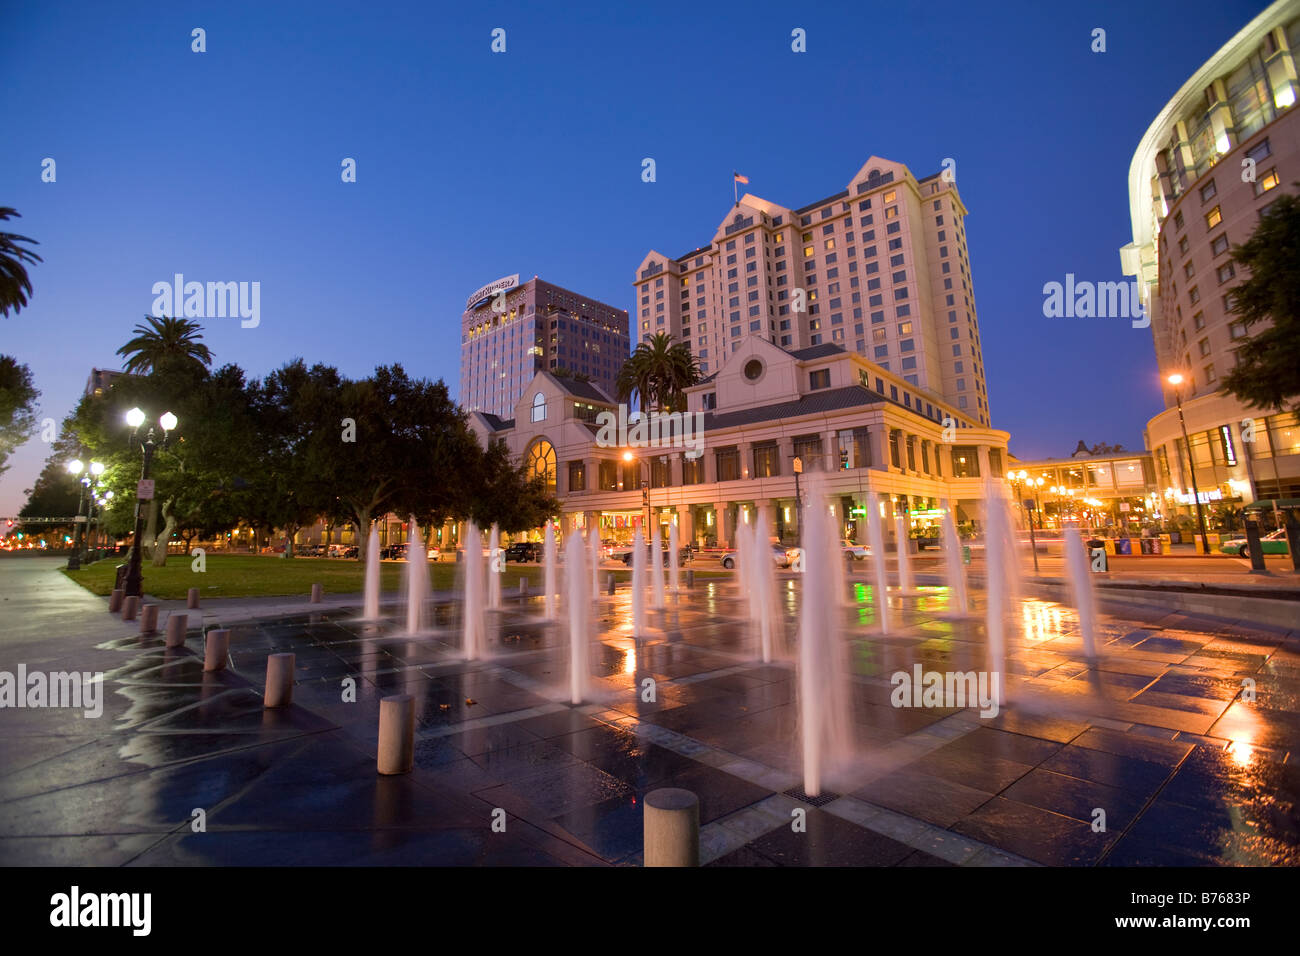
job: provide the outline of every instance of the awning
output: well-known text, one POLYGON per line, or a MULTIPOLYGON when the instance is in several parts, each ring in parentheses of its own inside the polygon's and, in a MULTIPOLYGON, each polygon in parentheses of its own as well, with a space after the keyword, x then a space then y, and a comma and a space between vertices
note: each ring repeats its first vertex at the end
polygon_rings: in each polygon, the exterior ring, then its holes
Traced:
POLYGON ((1243 510, 1270 510, 1274 510, 1275 506, 1280 509, 1295 508, 1300 508, 1300 498, 1291 498, 1287 499, 1265 500, 1259 500, 1245 506, 1243 510))

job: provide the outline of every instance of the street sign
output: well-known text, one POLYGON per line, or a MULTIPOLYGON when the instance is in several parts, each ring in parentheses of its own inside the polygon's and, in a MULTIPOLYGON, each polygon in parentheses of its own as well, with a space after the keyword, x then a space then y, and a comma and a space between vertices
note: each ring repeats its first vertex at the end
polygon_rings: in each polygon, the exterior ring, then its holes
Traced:
POLYGON ((1031 511, 1035 510, 1034 499, 1023 499, 1023 506, 1027 511, 1031 511))
POLYGON ((79 515, 75 517, 75 523, 88 523, 88 516, 84 515, 79 515))
POLYGON ((802 458, 796 455, 793 459, 793 474, 803 474, 803 465, 802 458))
POLYGON ((1127 502, 1119 502, 1119 510, 1122 512, 1127 512, 1131 511, 1131 504, 1127 502))
POLYGON ((155 482, 152 478, 138 481, 137 490, 137 498, 140 500, 153 500, 155 492, 155 482))

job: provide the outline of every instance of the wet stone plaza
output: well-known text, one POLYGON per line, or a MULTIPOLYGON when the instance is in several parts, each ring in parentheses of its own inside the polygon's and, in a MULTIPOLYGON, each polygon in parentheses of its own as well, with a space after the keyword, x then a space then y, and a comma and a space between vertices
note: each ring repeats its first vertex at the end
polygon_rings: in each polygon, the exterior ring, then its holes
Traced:
POLYGON ((7 709, 0 746, 0 862, 10 865, 641 865, 644 796, 660 787, 686 788, 699 798, 701 863, 711 866, 1176 866, 1297 864, 1300 860, 1300 637, 1297 633, 1153 610, 1098 617, 1095 659, 1086 657, 1073 608, 1024 596, 1013 599, 1005 641, 1005 681, 995 713, 917 694, 898 703, 899 676, 988 670, 982 591, 974 590, 970 616, 954 615, 949 588, 924 585, 890 596, 888 632, 881 631, 872 581, 848 581, 843 606, 833 609, 849 673, 849 750, 828 756, 820 794, 805 794, 796 662, 800 577, 781 574, 772 662, 763 664, 746 594, 729 578, 701 578, 647 614, 644 639, 634 639, 629 588, 599 596, 590 610, 589 678, 581 705, 571 704, 568 630, 546 621, 543 600, 507 588, 489 617, 484 659, 465 660, 458 602, 433 594, 427 629, 410 635, 400 606, 385 604, 380 621, 362 621, 361 600, 235 620, 217 605, 192 613, 186 647, 164 648, 162 634, 140 636, 87 595, 92 631, 40 664, 103 670, 103 717, 93 721, 72 710, 7 709), (415 704, 415 766, 409 774, 385 776, 375 771, 380 699, 409 693, 415 704), (295 654, 293 705, 266 710, 262 694, 268 654, 295 654), (203 626, 230 628, 229 666, 203 671, 203 626))

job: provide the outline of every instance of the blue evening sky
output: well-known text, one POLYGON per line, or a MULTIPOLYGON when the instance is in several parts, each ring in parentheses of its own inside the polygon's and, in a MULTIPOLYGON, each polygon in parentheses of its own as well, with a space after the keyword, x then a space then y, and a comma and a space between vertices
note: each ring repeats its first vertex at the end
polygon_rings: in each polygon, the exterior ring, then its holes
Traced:
MULTIPOLYGON (((458 388, 459 317, 468 292, 505 274, 536 275, 632 310, 634 269, 650 248, 675 256, 706 243, 732 203, 732 169, 750 176, 752 193, 795 208, 839 191, 872 153, 903 162, 922 178, 953 156, 964 203, 994 425, 1011 431, 1013 453, 1023 456, 1067 456, 1079 438, 1141 448, 1144 421, 1161 406, 1150 334, 1118 319, 1044 319, 1042 285, 1071 273, 1093 281, 1120 280, 1118 248, 1130 240, 1127 175, 1132 153, 1151 120, 1194 70, 1265 6, 1261 1, 973 4, 969 2, 664 4, 217 2, 0 2, 0 202, 23 213, 5 228, 40 240, 31 307, 0 323, 0 349, 33 367, 45 414, 59 421, 76 404, 91 367, 120 367, 115 351, 153 305, 152 285, 182 272, 188 280, 261 282, 261 325, 242 329, 237 318, 204 322, 215 355, 260 376, 294 356, 332 363, 354 376, 391 361, 458 388), (358 182, 340 182, 342 158, 357 159, 358 182), (1090 52, 1092 28, 1107 30, 1107 52, 1090 52), (207 53, 191 53, 192 28, 206 29, 207 53), (657 183, 641 182, 642 158, 656 159, 657 183), (489 51, 494 27, 506 29, 506 53, 489 51), (791 52, 791 30, 806 30, 807 53, 791 52), (57 161, 57 182, 40 181, 44 158, 57 161)), ((16 514, 48 450, 34 439, 0 480, 0 514, 16 514)))

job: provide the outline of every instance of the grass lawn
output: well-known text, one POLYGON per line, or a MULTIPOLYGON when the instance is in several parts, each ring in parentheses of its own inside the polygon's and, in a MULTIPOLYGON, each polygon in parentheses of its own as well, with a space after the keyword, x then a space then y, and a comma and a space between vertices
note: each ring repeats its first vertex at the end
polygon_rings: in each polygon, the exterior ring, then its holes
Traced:
MULTIPOLYGON (((295 595, 308 596, 313 582, 322 584, 326 594, 359 594, 364 588, 364 565, 356 560, 320 558, 300 558, 286 559, 270 555, 208 555, 205 572, 197 573, 191 569, 192 559, 186 556, 170 556, 165 568, 155 568, 147 560, 143 566, 144 592, 159 599, 184 599, 190 587, 199 587, 201 598, 280 596, 295 595)), ((109 558, 75 571, 62 570, 64 574, 93 593, 106 596, 112 592, 116 566, 124 561, 109 558)), ((503 587, 515 588, 520 577, 527 577, 533 590, 543 585, 543 568, 538 564, 512 565, 503 573, 503 587)), ((430 565, 434 590, 449 590, 456 586, 457 565, 453 562, 438 562, 430 565)), ((381 580, 383 591, 396 592, 402 587, 403 562, 381 562, 381 580)), ((628 580, 631 571, 619 569, 612 571, 620 582, 628 580)), ((730 576, 729 572, 697 570, 699 576, 730 576)), ((609 571, 603 567, 600 571, 602 586, 609 571)))

